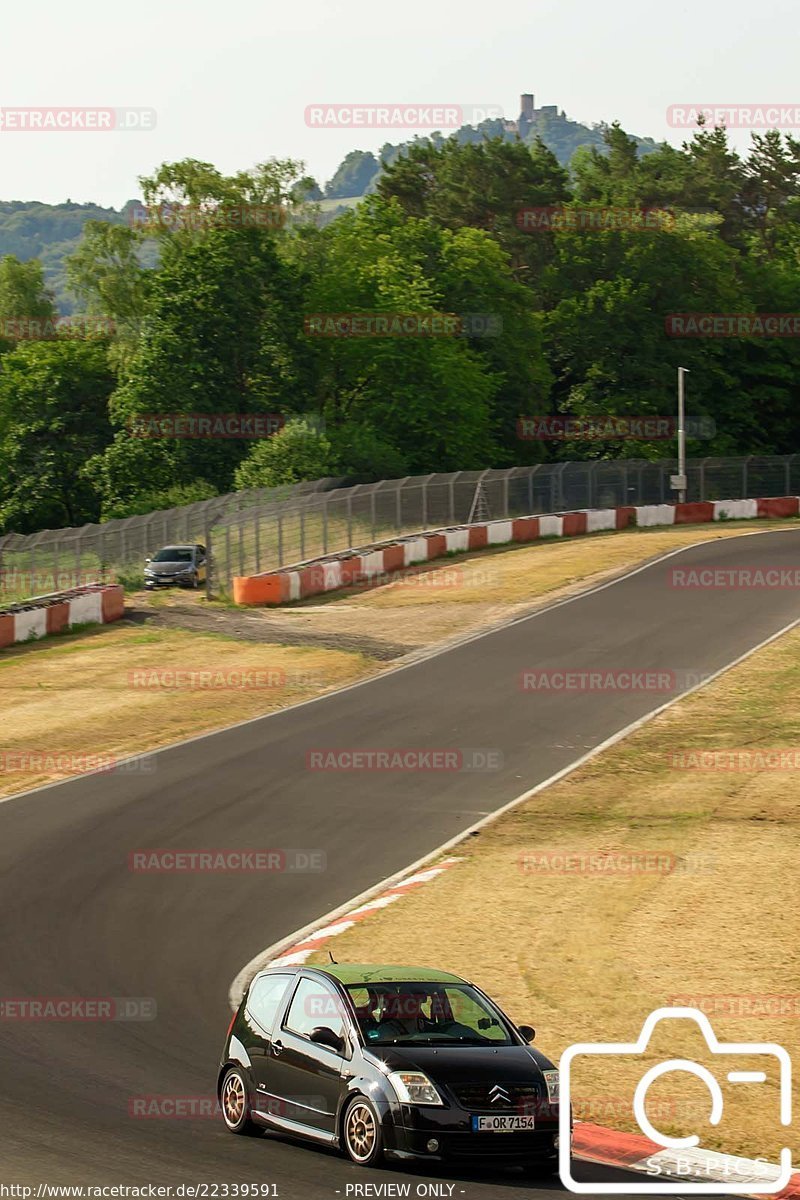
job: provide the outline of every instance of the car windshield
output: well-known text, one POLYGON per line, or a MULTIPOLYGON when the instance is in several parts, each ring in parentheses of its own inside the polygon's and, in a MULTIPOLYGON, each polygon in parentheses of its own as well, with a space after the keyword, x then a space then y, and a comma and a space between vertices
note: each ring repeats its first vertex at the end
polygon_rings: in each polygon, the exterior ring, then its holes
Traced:
POLYGON ((349 985, 348 990, 364 1040, 367 1045, 505 1045, 514 1044, 509 1029, 499 1013, 473 988, 466 984, 401 982, 349 985))
POLYGON ((157 552, 152 561, 159 563, 169 562, 188 563, 192 562, 192 552, 190 548, 165 547, 157 552))

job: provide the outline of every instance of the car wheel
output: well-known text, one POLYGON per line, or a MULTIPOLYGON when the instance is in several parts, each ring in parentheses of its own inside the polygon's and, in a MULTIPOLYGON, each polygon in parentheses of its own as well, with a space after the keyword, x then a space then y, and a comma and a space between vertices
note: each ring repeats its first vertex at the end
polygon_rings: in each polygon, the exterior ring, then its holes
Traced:
POLYGON ((233 1133, 248 1136, 260 1136, 263 1130, 252 1121, 246 1080, 240 1068, 232 1068, 225 1075, 220 1093, 222 1115, 228 1130, 233 1133))
POLYGON ((356 1165, 368 1167, 377 1165, 383 1157, 383 1139, 380 1118, 374 1106, 366 1097, 359 1095, 351 1100, 344 1114, 343 1127, 343 1143, 346 1154, 356 1165))

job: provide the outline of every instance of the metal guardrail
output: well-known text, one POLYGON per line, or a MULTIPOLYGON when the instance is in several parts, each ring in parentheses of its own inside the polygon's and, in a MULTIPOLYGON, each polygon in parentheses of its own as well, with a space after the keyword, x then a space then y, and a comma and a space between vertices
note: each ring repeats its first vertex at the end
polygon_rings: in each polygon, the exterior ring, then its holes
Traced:
MULTIPOLYGON (((539 464, 531 466, 419 476, 342 488, 329 479, 287 487, 234 493, 180 508, 79 528, 0 537, 0 604, 43 590, 62 590, 98 579, 139 587, 143 582, 144 560, 165 543, 202 542, 209 549, 209 594, 229 593, 234 576, 260 572, 400 535, 479 520, 634 504, 664 503, 676 499, 669 480, 678 469, 674 459, 654 461, 615 459, 539 464)), ((775 495, 800 495, 800 454, 692 459, 687 464, 687 500, 733 499, 775 495)))

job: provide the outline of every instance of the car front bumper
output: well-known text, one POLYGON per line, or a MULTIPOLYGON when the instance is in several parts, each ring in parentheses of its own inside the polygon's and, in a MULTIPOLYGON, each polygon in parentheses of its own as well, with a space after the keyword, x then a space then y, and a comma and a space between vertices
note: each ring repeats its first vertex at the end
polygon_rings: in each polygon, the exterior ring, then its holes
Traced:
POLYGON ((386 1152, 391 1157, 435 1161, 483 1162, 513 1165, 548 1160, 555 1161, 558 1147, 558 1117, 539 1120, 534 1131, 514 1132, 472 1131, 470 1113, 454 1107, 420 1107, 403 1105, 384 1124, 384 1137, 386 1152), (436 1147, 429 1150, 435 1141, 436 1147))
POLYGON ((194 575, 185 575, 183 576, 161 576, 145 577, 145 588, 152 588, 162 586, 177 586, 191 584, 194 575))

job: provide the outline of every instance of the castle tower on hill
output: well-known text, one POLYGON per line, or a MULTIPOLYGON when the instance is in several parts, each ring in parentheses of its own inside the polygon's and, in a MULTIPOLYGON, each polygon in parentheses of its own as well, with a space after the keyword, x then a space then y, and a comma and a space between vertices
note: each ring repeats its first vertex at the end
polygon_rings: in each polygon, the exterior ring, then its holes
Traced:
POLYGON ((535 94, 525 93, 520 96, 520 114, 516 123, 516 129, 520 137, 524 138, 540 116, 557 116, 558 109, 556 105, 544 106, 538 109, 535 106, 535 94))

